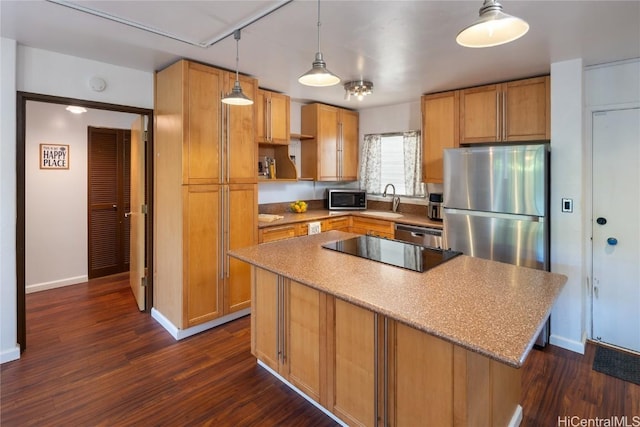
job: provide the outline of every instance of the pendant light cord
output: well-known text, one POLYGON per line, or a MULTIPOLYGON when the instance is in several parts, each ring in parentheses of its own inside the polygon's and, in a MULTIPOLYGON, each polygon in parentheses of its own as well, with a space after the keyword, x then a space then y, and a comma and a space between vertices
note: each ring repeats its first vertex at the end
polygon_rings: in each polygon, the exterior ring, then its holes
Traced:
POLYGON ((234 33, 234 38, 236 41, 236 80, 238 83, 239 79, 239 73, 238 69, 239 65, 239 43, 241 30, 237 29, 234 33))
POLYGON ((318 7, 317 18, 318 18, 317 23, 317 52, 321 52, 320 47, 320 29, 321 25, 320 16, 320 0, 318 0, 317 9, 318 7))

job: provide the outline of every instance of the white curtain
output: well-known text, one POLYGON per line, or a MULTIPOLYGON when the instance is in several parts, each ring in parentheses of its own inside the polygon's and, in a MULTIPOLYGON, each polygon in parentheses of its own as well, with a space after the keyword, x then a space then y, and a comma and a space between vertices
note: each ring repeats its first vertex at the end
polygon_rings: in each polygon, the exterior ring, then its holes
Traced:
POLYGON ((365 135, 362 149, 360 167, 360 177, 361 181, 360 185, 361 189, 365 189, 367 193, 380 193, 381 182, 381 135, 375 134, 365 135))
POLYGON ((409 131, 403 133, 404 160, 405 180, 405 190, 407 196, 420 197, 424 197, 424 186, 422 182, 422 145, 419 131, 409 131))

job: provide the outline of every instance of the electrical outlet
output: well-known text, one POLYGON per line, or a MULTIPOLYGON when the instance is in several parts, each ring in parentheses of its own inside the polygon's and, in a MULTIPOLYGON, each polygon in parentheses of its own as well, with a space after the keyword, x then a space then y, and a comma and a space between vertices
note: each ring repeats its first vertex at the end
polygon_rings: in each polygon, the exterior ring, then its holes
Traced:
POLYGON ((568 198, 562 198, 562 212, 568 213, 572 213, 573 211, 573 200, 568 198))

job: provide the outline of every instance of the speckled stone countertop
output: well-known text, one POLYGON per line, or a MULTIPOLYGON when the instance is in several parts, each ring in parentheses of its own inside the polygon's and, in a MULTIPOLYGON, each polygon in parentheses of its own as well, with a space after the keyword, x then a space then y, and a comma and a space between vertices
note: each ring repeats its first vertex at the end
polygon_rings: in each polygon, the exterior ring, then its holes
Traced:
POLYGON ((291 224, 299 222, 318 221, 329 218, 351 215, 369 218, 373 218, 390 221, 396 223, 415 225, 442 229, 443 226, 441 221, 434 221, 425 216, 415 214, 399 212, 402 216, 398 218, 391 218, 383 215, 388 211, 368 210, 369 214, 366 214, 361 211, 340 211, 318 210, 309 210, 304 213, 281 212, 277 213, 285 218, 269 222, 259 222, 259 228, 291 224), (382 215, 375 215, 381 211, 382 215))
POLYGON ((462 255, 423 273, 419 273, 322 248, 323 243, 357 236, 351 233, 331 231, 320 234, 290 239, 229 251, 229 255, 381 314, 511 366, 521 367, 532 347, 556 299, 567 280, 566 276, 462 255))

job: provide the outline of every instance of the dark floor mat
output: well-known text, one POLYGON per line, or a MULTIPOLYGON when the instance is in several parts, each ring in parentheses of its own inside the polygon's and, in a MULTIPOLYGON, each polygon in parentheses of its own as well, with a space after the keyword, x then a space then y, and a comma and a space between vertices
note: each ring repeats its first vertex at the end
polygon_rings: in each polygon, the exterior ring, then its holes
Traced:
POLYGON ((593 370, 630 382, 640 385, 640 356, 631 354, 626 352, 602 346, 597 346, 593 366, 593 370))

